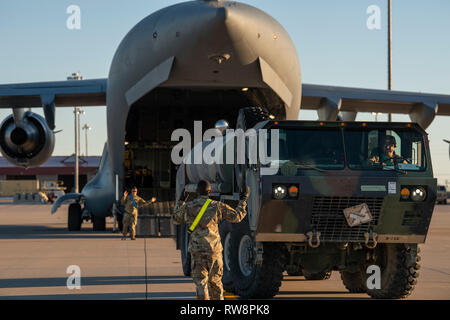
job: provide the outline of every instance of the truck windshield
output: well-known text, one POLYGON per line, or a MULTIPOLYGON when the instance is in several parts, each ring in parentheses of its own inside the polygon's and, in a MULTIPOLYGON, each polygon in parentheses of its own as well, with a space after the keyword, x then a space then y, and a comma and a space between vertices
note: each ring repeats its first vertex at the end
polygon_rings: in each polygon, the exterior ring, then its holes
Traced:
POLYGON ((341 130, 339 128, 297 129, 291 129, 279 128, 279 161, 280 165, 289 162, 293 163, 300 169, 304 169, 335 170, 344 168, 344 150, 341 130))
POLYGON ((425 146, 423 140, 422 134, 410 128, 400 129, 363 129, 346 128, 344 131, 344 136, 346 151, 348 165, 350 169, 361 170, 391 170, 414 171, 424 170, 426 167, 425 146))

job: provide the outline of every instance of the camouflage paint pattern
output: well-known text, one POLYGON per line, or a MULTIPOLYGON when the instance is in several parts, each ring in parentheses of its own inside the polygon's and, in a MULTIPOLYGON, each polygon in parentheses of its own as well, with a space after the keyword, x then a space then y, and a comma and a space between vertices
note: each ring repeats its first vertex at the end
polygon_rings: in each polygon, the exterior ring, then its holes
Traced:
MULTIPOLYGON (((419 235, 426 236, 433 211, 436 195, 436 179, 423 177, 413 177, 413 173, 408 177, 398 177, 394 172, 377 172, 370 176, 359 175, 349 170, 345 170, 337 176, 336 172, 320 173, 310 173, 306 176, 288 177, 275 176, 271 177, 267 176, 262 178, 263 192, 257 228, 257 233, 301 233, 305 234, 315 228, 320 230, 320 226, 312 224, 315 213, 319 214, 322 209, 329 213, 335 209, 334 214, 342 216, 340 221, 344 221, 343 209, 347 207, 344 202, 348 201, 348 207, 368 202, 371 210, 377 209, 377 220, 365 225, 367 232, 370 228, 378 234, 419 235), (424 202, 402 201, 400 195, 401 186, 426 186, 428 195, 424 202), (291 199, 275 200, 272 196, 272 185, 283 184, 287 186, 294 184, 299 185, 299 199, 291 199), (385 186, 387 191, 361 191, 361 186, 385 186), (394 182, 396 186, 396 194, 388 194, 388 182, 394 182), (326 198, 322 206, 316 203, 326 198), (378 202, 372 206, 369 204, 376 201, 378 202), (321 188, 324 184, 328 188, 321 188)), ((343 228, 351 229, 346 224, 343 228)), ((362 238, 350 240, 365 240, 362 238)))
MULTIPOLYGON (((413 126, 424 135, 424 144, 427 160, 427 169, 423 171, 409 171, 405 174, 390 170, 352 170, 347 167, 341 170, 326 170, 318 171, 309 169, 299 169, 296 176, 283 169, 276 175, 259 177, 258 184, 256 179, 248 179, 252 184, 252 195, 257 195, 255 187, 260 188, 261 196, 250 199, 249 208, 261 208, 257 210, 249 210, 250 221, 255 220, 257 225, 250 228, 260 234, 305 234, 310 231, 319 231, 328 226, 330 232, 342 232, 342 236, 333 236, 331 240, 322 240, 334 242, 364 242, 363 233, 372 231, 385 240, 394 235, 404 236, 398 239, 409 239, 411 243, 424 242, 426 237, 435 203, 437 191, 437 181, 433 176, 428 140, 424 131, 413 123, 413 126), (375 219, 369 223, 351 228, 345 221, 342 209, 367 202, 376 215, 375 219), (400 193, 403 186, 425 186, 427 193, 426 201, 416 202, 409 200, 402 200, 400 193), (274 186, 279 184, 288 187, 292 185, 298 186, 299 194, 297 198, 278 200, 274 199, 272 194, 274 186), (259 202, 259 206, 255 205, 250 206, 254 202, 259 202)), ((301 126, 318 126, 317 123, 286 121, 279 121, 280 125, 301 126)), ((341 123, 324 123, 329 126, 339 126, 341 123)), ((392 125, 377 123, 369 126, 387 126, 392 125)), ((405 126, 407 124, 392 124, 393 127, 405 126)), ((358 123, 348 123, 347 126, 358 126, 358 123)), ((271 128, 269 123, 265 128, 271 128)), ((266 241, 271 241, 265 236, 266 241)))

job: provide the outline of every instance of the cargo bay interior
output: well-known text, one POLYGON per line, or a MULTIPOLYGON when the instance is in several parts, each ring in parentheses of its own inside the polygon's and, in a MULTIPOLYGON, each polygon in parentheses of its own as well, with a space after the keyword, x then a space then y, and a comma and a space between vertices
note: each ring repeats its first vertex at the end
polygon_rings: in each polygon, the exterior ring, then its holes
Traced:
POLYGON ((213 128, 217 120, 224 119, 228 121, 231 128, 235 128, 236 121, 239 109, 252 106, 270 106, 269 111, 280 119, 285 117, 284 103, 269 89, 256 88, 210 89, 212 88, 203 89, 157 88, 132 105, 129 112, 126 125, 125 146, 125 187, 130 188, 135 185, 139 188, 139 193, 145 200, 155 196, 158 202, 173 202, 175 198, 176 177, 177 167, 171 162, 171 149, 179 142, 171 142, 171 134, 175 129, 182 128, 189 130, 192 138, 194 134, 194 121, 202 121, 202 131, 213 128))

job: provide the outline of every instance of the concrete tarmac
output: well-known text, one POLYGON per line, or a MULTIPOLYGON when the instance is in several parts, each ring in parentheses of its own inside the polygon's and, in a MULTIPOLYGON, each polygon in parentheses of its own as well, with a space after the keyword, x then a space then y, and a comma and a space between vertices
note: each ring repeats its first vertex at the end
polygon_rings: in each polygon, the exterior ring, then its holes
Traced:
MULTIPOLYGON (((111 232, 112 220, 107 220, 108 232, 92 232, 92 224, 84 223, 81 232, 67 232, 67 206, 63 206, 54 216, 50 214, 51 205, 13 205, 6 202, 0 202, 0 299, 85 299, 89 300, 106 299, 195 299, 195 288, 190 278, 184 277, 182 273, 179 252, 175 248, 175 240, 166 238, 140 238, 135 241, 120 241, 120 234, 111 232), (81 281, 79 289, 70 287, 77 284, 71 277, 75 271, 68 269, 71 265, 79 267, 81 281)), ((450 299, 450 205, 436 205, 426 243, 420 246, 422 256, 420 275, 417 286, 409 299, 450 299)), ((331 279, 319 281, 307 281, 302 277, 285 276, 279 293, 274 299, 369 299, 366 294, 349 294, 341 282, 339 272, 333 272, 331 279)), ((227 295, 228 299, 236 299, 231 295, 227 295)))

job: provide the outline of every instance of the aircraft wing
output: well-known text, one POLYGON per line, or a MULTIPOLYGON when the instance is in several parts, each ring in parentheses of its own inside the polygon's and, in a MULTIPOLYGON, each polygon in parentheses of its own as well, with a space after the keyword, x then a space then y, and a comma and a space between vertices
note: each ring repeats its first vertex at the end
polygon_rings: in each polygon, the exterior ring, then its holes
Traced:
POLYGON ((92 80, 72 80, 52 82, 25 83, 21 84, 12 84, 0 85, 0 108, 28 108, 41 107, 52 104, 58 107, 89 106, 102 106, 106 105, 106 97, 107 79, 94 79, 92 80))
POLYGON ((357 112, 397 113, 400 114, 409 114, 413 122, 417 122, 425 128, 430 124, 436 115, 450 116, 450 95, 431 94, 408 92, 344 87, 328 86, 304 84, 302 90, 302 102, 301 109, 312 110, 317 110, 319 115, 319 120, 335 120, 339 112, 349 115, 353 114, 353 121, 357 112))
MULTIPOLYGON (((431 123, 436 115, 450 116, 450 95, 445 95, 383 90, 303 84, 302 91, 302 102, 301 109, 308 110, 317 110, 320 120, 335 120, 341 113, 343 120, 355 120, 357 112, 369 112, 388 113, 409 114, 413 122, 417 122, 425 128, 431 123)), ((51 82, 12 84, 0 85, 0 108, 23 108, 44 107, 50 105, 60 107, 106 105, 106 99, 107 79, 94 79, 92 80, 74 80, 51 82)))

